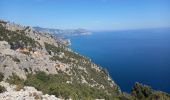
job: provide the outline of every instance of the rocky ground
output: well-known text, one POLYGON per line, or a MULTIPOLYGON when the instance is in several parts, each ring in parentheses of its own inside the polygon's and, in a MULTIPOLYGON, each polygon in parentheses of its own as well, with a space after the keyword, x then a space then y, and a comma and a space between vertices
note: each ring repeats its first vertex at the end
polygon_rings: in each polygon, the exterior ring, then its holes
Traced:
POLYGON ((64 100, 59 98, 58 98, 53 95, 51 95, 45 94, 45 95, 40 91, 36 90, 34 87, 24 86, 22 89, 18 90, 18 87, 15 85, 10 85, 10 84, 3 81, 1 83, 0 81, 0 85, 5 87, 6 89, 6 91, 2 93, 0 93, 0 100, 64 100))

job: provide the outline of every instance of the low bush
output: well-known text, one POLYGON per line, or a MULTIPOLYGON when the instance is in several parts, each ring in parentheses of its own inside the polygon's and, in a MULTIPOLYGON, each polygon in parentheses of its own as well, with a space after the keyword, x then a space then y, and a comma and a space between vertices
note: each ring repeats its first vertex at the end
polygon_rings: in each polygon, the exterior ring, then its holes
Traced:
POLYGON ((0 72, 0 82, 3 81, 4 76, 3 73, 0 72))
POLYGON ((0 85, 0 93, 2 93, 6 91, 5 87, 0 85))
POLYGON ((15 90, 18 91, 19 91, 24 88, 24 85, 23 84, 20 84, 16 85, 16 86, 15 90))
POLYGON ((143 99, 149 97, 153 92, 152 88, 150 86, 144 85, 141 84, 137 82, 137 84, 136 82, 133 88, 131 94, 136 97, 140 99, 143 99))

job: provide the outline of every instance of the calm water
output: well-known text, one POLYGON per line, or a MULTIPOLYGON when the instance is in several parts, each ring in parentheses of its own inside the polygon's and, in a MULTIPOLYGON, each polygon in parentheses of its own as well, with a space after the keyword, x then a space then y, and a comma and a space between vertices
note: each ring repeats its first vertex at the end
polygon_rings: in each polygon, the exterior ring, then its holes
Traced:
POLYGON ((145 30, 125 31, 103 32, 96 32, 92 34, 94 35, 84 36, 70 37, 72 43, 71 48, 80 53, 91 58, 94 62, 108 69, 109 72, 112 77, 115 81, 121 88, 124 92, 125 91, 129 92, 134 84, 136 82, 140 82, 144 84, 150 85, 155 89, 162 90, 170 93, 170 29, 151 29, 149 30, 145 30))

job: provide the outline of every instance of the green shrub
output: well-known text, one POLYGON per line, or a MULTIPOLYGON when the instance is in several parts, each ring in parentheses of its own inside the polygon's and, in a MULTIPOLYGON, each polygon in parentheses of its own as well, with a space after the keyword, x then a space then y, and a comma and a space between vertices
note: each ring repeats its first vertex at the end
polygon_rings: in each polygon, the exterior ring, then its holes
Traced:
POLYGON ((13 75, 9 77, 6 81, 11 84, 15 84, 18 85, 20 84, 24 84, 24 80, 20 78, 15 74, 13 74, 13 75))
POLYGON ((157 91, 153 90, 150 86, 139 84, 141 83, 135 83, 135 86, 133 88, 131 93, 132 97, 140 100, 170 100, 170 94, 159 91, 157 91))
POLYGON ((170 100, 170 94, 163 92, 159 91, 155 91, 155 92, 151 94, 148 98, 148 100, 170 100))
POLYGON ((144 85, 144 86, 141 84, 137 82, 136 84, 135 82, 135 85, 132 90, 132 93, 131 94, 136 97, 140 99, 143 99, 149 97, 149 94, 150 96, 153 92, 152 88, 148 86, 144 85))
POLYGON ((4 76, 3 73, 0 72, 0 82, 3 81, 4 76))
POLYGON ((0 93, 2 93, 6 91, 5 87, 0 85, 0 93))
POLYGON ((46 82, 50 79, 49 78, 46 74, 45 72, 39 72, 36 74, 36 78, 42 81, 42 82, 46 82))
POLYGON ((20 84, 16 85, 16 86, 15 90, 18 91, 19 91, 24 88, 24 85, 23 84, 20 84))

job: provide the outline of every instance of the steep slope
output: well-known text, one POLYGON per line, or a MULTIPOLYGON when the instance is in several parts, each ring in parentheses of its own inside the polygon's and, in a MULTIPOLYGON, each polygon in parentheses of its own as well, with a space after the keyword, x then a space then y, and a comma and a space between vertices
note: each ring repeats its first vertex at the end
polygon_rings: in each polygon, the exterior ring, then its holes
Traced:
POLYGON ((0 60, 1 62, 0 67, 0 71, 4 76, 4 80, 7 80, 9 83, 26 85, 33 86, 44 93, 48 93, 56 95, 57 97, 66 98, 84 99, 90 98, 88 99, 105 98, 112 98, 116 95, 120 93, 119 87, 117 86, 108 74, 106 70, 95 64, 91 62, 91 60, 81 55, 74 52, 68 48, 64 41, 54 39, 52 35, 45 33, 36 31, 30 27, 21 26, 14 23, 7 22, 0 20, 0 60))

